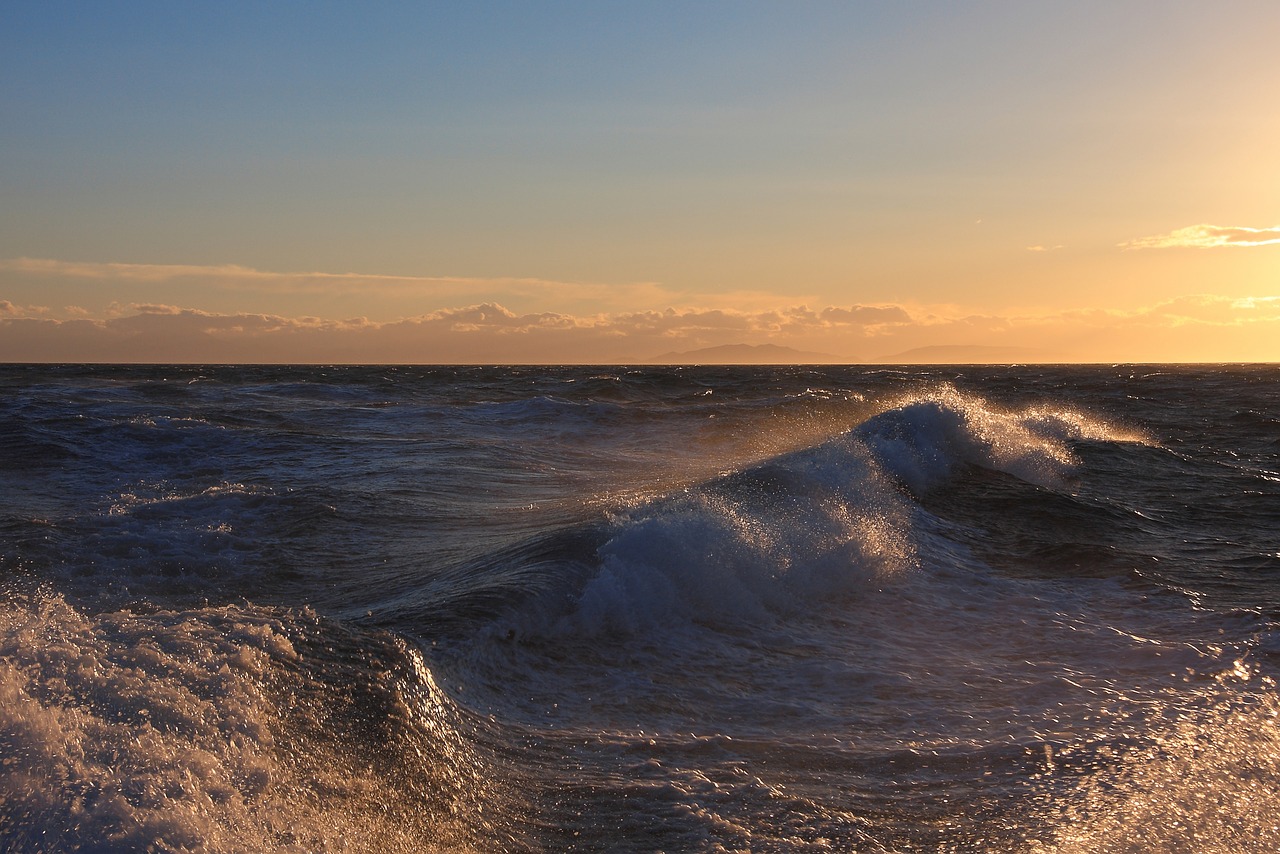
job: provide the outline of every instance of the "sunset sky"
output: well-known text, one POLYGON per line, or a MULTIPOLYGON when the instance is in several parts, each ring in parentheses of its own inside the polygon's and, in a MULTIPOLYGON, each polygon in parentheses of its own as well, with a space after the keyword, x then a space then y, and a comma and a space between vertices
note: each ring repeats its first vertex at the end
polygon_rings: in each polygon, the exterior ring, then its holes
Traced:
POLYGON ((1278 2, 818 2, 116 3, 7 0, 0 24, 0 361, 625 362, 724 344, 778 344, 854 362, 883 359, 924 347, 990 347, 1018 361, 1278 361, 1280 356, 1280 10, 1278 2))

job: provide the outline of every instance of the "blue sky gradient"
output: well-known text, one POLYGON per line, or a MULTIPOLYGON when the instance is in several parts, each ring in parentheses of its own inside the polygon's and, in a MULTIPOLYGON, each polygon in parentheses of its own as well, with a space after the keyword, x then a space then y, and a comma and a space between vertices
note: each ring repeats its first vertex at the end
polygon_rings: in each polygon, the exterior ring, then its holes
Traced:
POLYGON ((519 312, 558 312, 574 318, 670 308, 764 310, 891 304, 954 320, 969 313, 1006 317, 1098 310, 1133 313, 1191 295, 1236 300, 1277 295, 1280 246, 1124 250, 1192 226, 1270 229, 1280 222, 1280 116, 1271 104, 1280 88, 1280 6, 1270 3, 751 3, 484 3, 446 4, 9 2, 0 14, 0 290, 13 318, 99 319, 149 303, 223 314, 239 312, 391 321, 490 301, 519 312), (72 264, 234 266, 271 274, 358 274, 371 278, 360 288, 285 288, 269 277, 161 281, 154 275, 72 276, 22 259, 72 264), (378 275, 471 282, 447 291, 373 285, 378 275), (557 286, 512 288, 511 279, 557 286))

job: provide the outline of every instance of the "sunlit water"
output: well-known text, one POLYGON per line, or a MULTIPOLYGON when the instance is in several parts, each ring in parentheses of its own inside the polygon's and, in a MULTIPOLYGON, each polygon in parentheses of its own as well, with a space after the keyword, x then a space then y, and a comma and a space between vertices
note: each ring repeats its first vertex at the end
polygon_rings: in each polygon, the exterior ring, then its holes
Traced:
POLYGON ((1280 632, 1280 370, 1275 367, 869 368, 164 368, 8 366, 0 380, 0 849, 23 851, 1135 851, 1239 852, 1280 850, 1280 632))

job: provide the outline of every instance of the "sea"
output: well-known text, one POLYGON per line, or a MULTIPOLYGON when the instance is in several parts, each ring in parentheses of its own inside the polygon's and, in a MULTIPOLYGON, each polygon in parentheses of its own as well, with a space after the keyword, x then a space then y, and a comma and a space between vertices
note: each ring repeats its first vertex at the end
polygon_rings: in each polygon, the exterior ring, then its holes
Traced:
POLYGON ((1280 365, 1084 365, 1080 366, 472 367, 0 365, 0 850, 15 852, 1275 852, 1280 843, 1280 365))

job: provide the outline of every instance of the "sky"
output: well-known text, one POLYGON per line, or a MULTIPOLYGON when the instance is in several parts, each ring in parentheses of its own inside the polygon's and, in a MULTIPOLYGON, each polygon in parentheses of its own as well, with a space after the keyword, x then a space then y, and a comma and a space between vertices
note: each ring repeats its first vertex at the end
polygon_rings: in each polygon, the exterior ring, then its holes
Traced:
POLYGON ((729 344, 775 344, 850 362, 904 359, 1027 361, 1280 361, 1280 3, 1232 2, 717 2, 182 3, 5 0, 0 22, 0 361, 623 363, 729 344))

